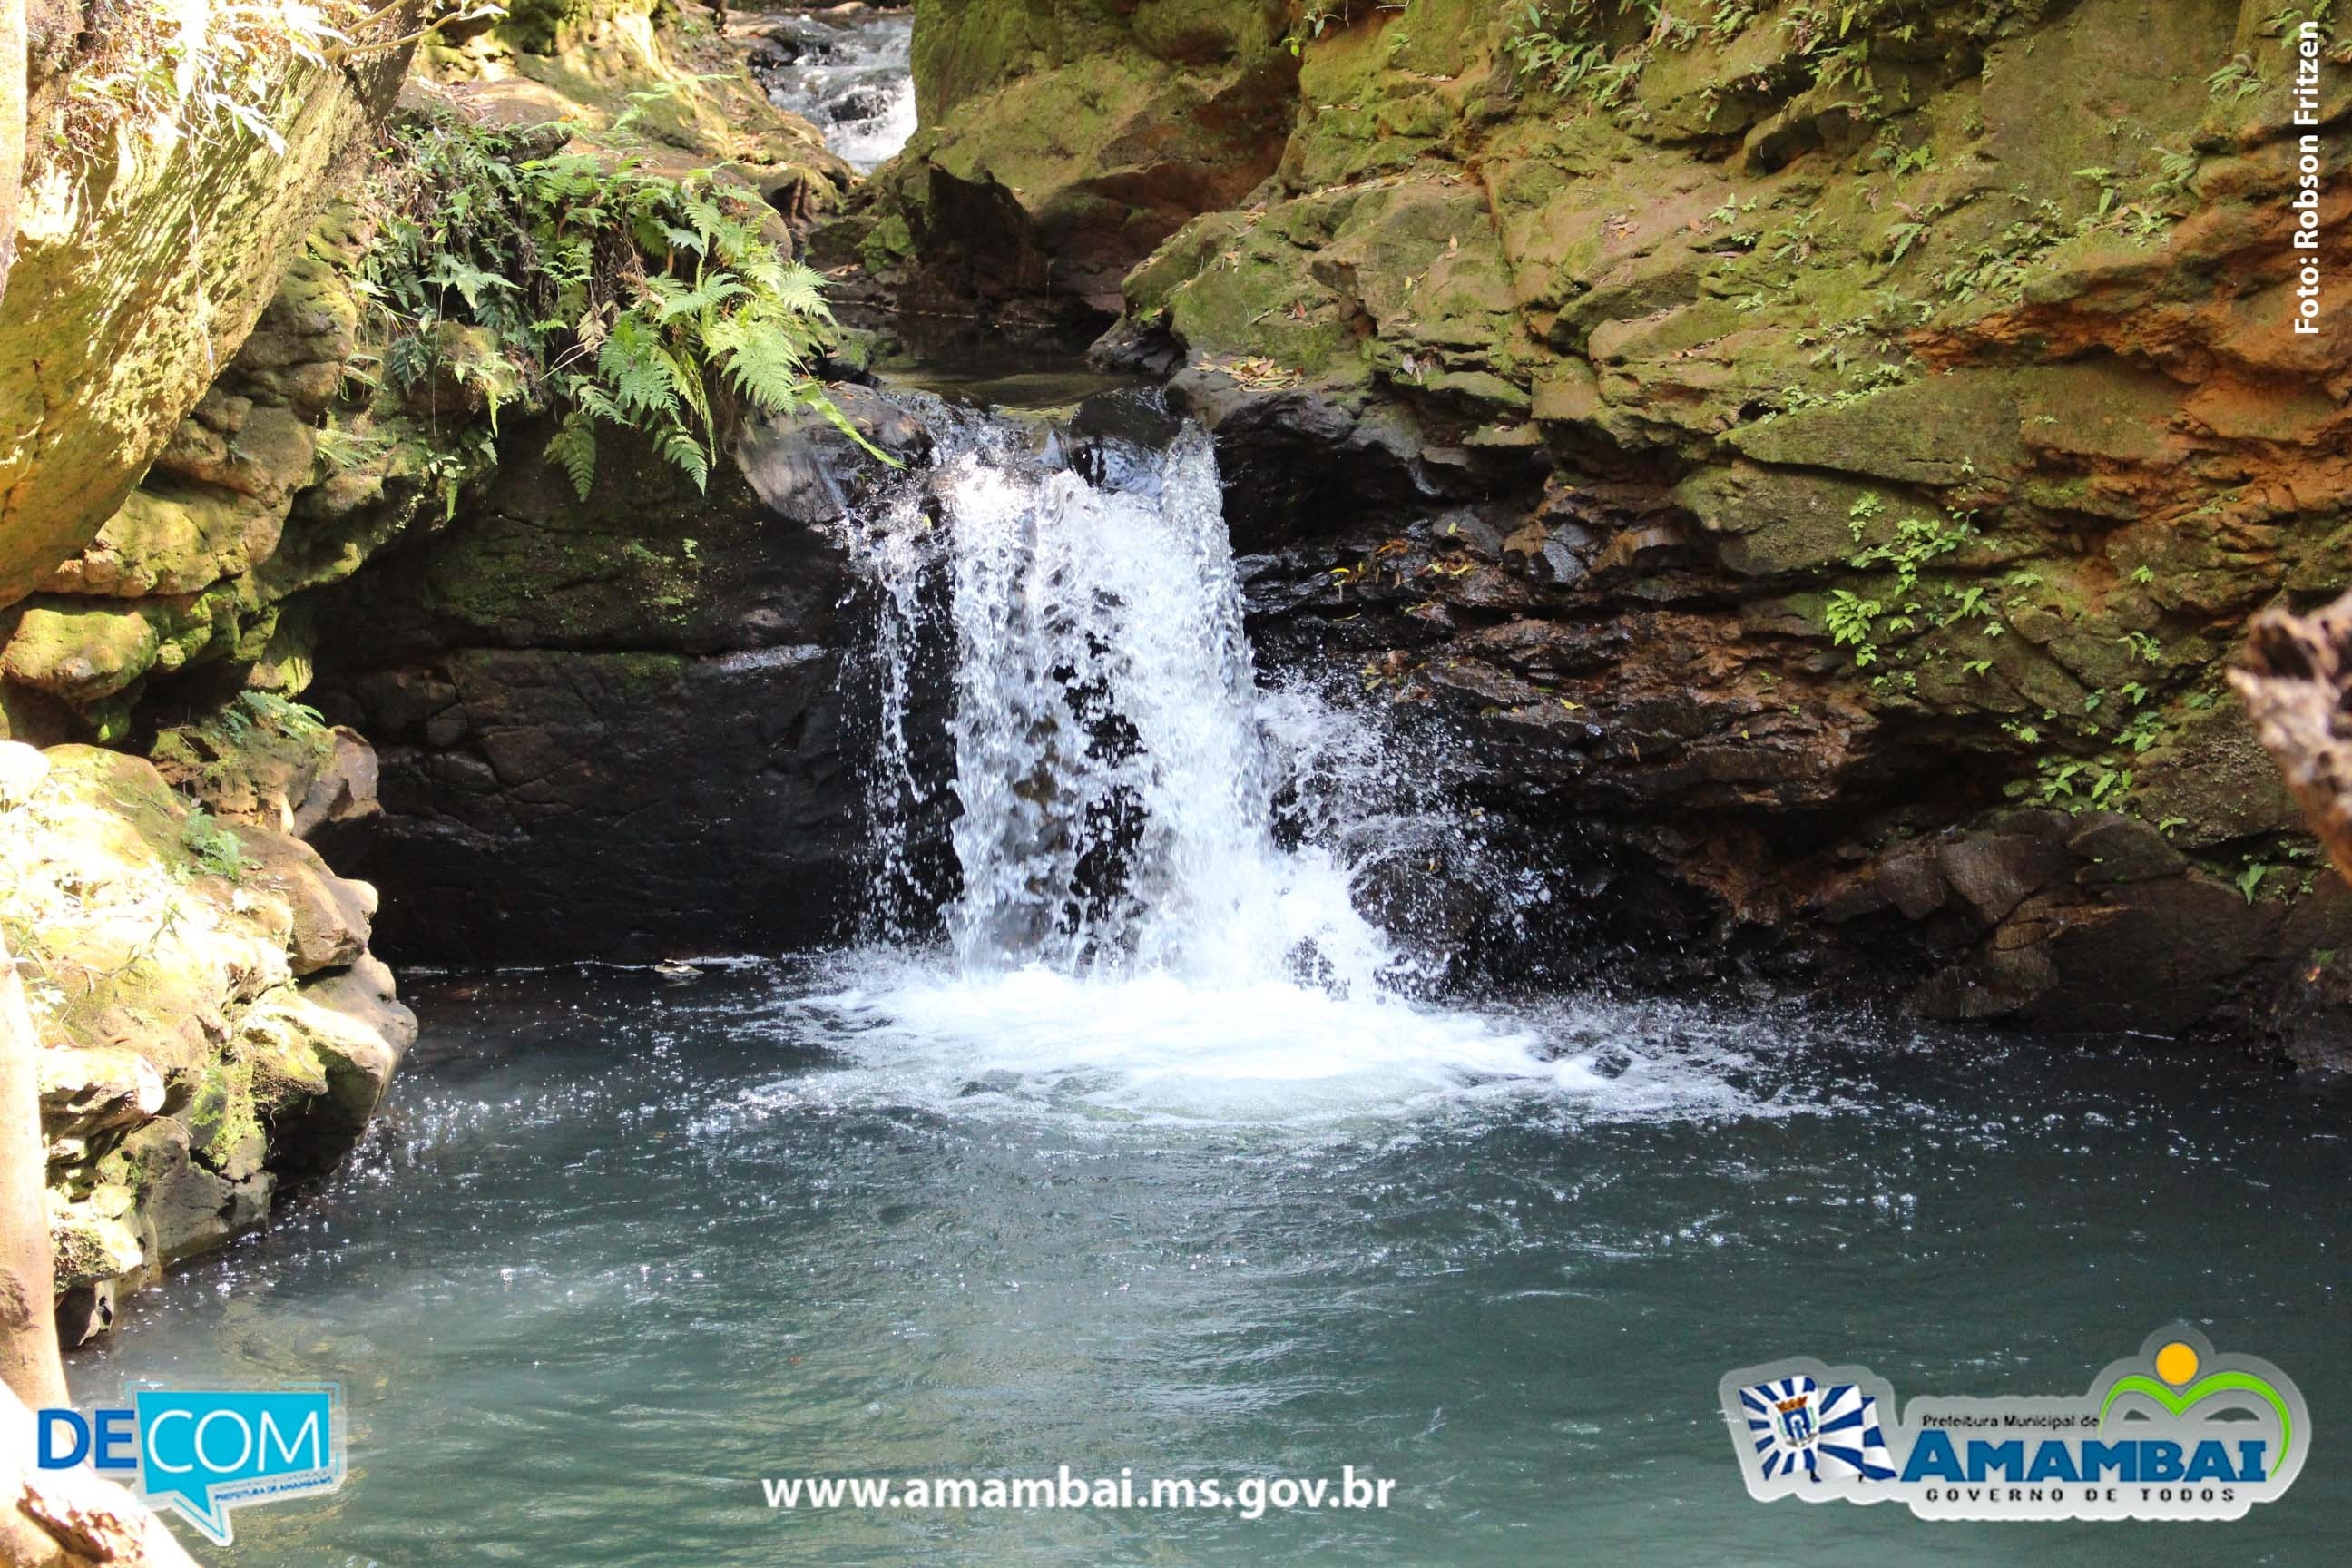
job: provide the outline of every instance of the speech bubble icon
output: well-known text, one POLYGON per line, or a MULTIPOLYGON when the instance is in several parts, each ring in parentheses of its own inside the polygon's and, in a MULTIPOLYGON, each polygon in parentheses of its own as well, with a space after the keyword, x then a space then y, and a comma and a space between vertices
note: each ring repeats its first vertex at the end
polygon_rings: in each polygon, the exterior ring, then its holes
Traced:
POLYGON ((337 1389, 330 1386, 271 1391, 142 1390, 135 1394, 141 1452, 141 1491, 152 1504, 173 1509, 215 1543, 229 1544, 233 1538, 228 1509, 236 1502, 279 1500, 331 1490, 341 1483, 345 1458, 336 1416, 337 1389))

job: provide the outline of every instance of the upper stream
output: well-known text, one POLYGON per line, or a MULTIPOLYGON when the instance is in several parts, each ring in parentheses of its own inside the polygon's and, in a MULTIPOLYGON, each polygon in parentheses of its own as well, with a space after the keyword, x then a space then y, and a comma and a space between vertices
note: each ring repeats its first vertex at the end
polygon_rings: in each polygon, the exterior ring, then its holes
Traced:
MULTIPOLYGON (((2339 1102, 2252 1069, 2137 1044, 1941 1037, 1789 1009, 1558 998, 1443 999, 1430 955, 1359 910, 1365 875, 1431 836, 1463 837, 1422 759, 1341 700, 1261 679, 1245 635, 1206 439, 1172 427, 1141 442, 940 413, 938 458, 847 525, 873 637, 856 677, 873 721, 874 910, 855 951, 672 975, 604 970, 411 980, 425 1031, 369 1145, 307 1205, 132 1304, 110 1343, 72 1367, 79 1398, 111 1401, 130 1385, 341 1381, 351 1407, 351 1479, 334 1497, 242 1511, 219 1564, 877 1564, 1781 1563, 2315 1563, 2334 1559, 2352 1486, 2329 1432, 2352 1398, 2346 1263, 2325 1223, 2351 1179, 2339 1102), (1924 1526, 1895 1510, 1749 1502, 1715 1398, 1724 1371, 1788 1354, 1868 1363, 1905 1394, 2071 1393, 2174 1318, 2288 1369, 2305 1391, 2324 1449, 2292 1496, 2231 1526, 1924 1526), (1085 1476, 1392 1478, 1394 1507, 1350 1513, 771 1511, 762 1478, 1052 1476, 1062 1464, 1085 1476)), ((1497 852, 1492 898, 1524 896, 1497 852)))
POLYGON ((752 68, 776 105, 807 118, 823 134, 827 147, 863 174, 898 152, 916 129, 916 103, 909 62, 912 25, 911 7, 891 12, 848 7, 834 12, 814 12, 784 18, 752 58, 752 68))

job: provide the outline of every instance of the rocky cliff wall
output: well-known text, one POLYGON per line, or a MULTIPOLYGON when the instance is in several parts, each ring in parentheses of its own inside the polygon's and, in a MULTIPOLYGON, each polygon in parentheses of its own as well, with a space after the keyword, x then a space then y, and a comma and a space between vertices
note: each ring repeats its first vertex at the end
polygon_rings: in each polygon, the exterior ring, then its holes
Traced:
MULTIPOLYGON (((1464 0, 1293 11, 1296 86, 1229 167, 1254 185, 1159 242, 1033 226, 992 258, 947 254, 903 194, 940 176, 940 156, 1077 73, 1147 69, 1163 24, 1205 8, 1141 0, 1108 24, 1043 26, 1034 6, 982 1, 934 10, 916 64, 932 121, 838 238, 931 310, 953 270, 1033 277, 1040 265, 1129 271, 1104 357, 1155 372, 1216 431, 1261 646, 1273 659, 1442 718, 1456 737, 1465 788, 1559 868, 1573 915, 1490 956, 1505 973, 1757 973, 1811 984, 1891 978, 1927 1014, 2158 1032, 2271 1033, 2313 1060, 2343 1048, 2306 994, 2352 925, 2221 677, 2255 609, 2340 589, 2347 576, 2352 310, 2298 335, 2294 207, 2309 134, 2324 271, 2352 278, 2352 52, 2323 19, 2305 99, 2299 20, 2252 0, 2030 0, 2026 3, 1505 6, 1464 0)), ((1072 191, 1129 163, 1064 136, 1052 188, 1072 191)), ((1035 191, 1001 178, 984 199, 1040 211, 1035 191)), ((1255 6, 1225 4, 1223 37, 1257 25, 1255 6)))
POLYGON ((901 156, 876 176, 884 191, 816 247, 821 258, 859 257, 875 268, 901 271, 897 292, 903 310, 954 316, 978 309, 1006 328, 1040 327, 1116 313, 1125 269, 1197 213, 1234 204, 1272 170, 1293 110, 1298 62, 1285 42, 1286 14, 1279 0, 1157 0, 1139 5, 1111 0, 927 0, 916 7, 913 47, 920 128, 901 156))
MULTIPOLYGON (((465 963, 651 958, 803 948, 839 937, 857 905, 862 843, 841 604, 851 586, 834 524, 876 464, 822 417, 753 423, 702 491, 641 447, 613 453, 612 478, 583 503, 551 463, 508 464, 445 531, 417 538, 319 601, 317 617, 339 631, 320 640, 315 700, 381 747, 383 815, 338 840, 338 856, 386 885, 381 941, 396 960, 465 963)), ((870 440, 908 458, 920 451, 922 432, 890 405, 842 387, 835 396, 870 440)))

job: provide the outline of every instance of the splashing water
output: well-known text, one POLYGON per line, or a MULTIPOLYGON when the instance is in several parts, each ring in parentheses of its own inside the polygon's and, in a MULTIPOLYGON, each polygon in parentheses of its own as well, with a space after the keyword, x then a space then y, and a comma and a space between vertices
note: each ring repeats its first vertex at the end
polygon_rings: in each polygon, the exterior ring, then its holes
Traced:
MULTIPOLYGON (((1277 848, 1271 807, 1277 779, 1267 711, 1261 704, 1223 521, 1215 461, 1206 435, 1187 426, 1163 453, 1118 452, 1098 479, 1066 466, 1058 448, 1024 452, 1010 426, 962 419, 919 496, 902 493, 862 538, 862 557, 883 584, 881 831, 886 858, 905 853, 887 795, 923 793, 909 720, 924 640, 943 635, 951 642, 952 848, 961 883, 942 912, 954 970, 971 975, 1031 965, 1102 979, 1150 974, 1214 985, 1309 980, 1336 995, 1373 996, 1396 958, 1384 938, 1351 907, 1346 871, 1323 847, 1277 848), (945 602, 926 603, 926 574, 945 602)), ((1294 729, 1329 715, 1291 704, 1294 729)))
POLYGON ((910 63, 911 17, 903 12, 841 18, 798 16, 778 29, 753 57, 753 68, 773 104, 805 117, 821 131, 827 147, 859 173, 866 174, 899 151, 918 127, 910 63))
POLYGON ((1663 1105, 1682 1092, 1642 1065, 1597 1072, 1584 1055, 1549 1060, 1535 1022, 1434 1007, 1411 999, 1421 968, 1357 909, 1349 889, 1370 840, 1402 827, 1390 820, 1368 833, 1343 811, 1363 792, 1312 775, 1391 767, 1359 720, 1295 689, 1259 690, 1208 437, 1188 425, 1160 449, 1026 431, 1001 419, 937 409, 935 463, 850 525, 852 552, 875 587, 875 682, 881 731, 867 795, 886 895, 874 931, 880 946, 827 1003, 868 1048, 955 1082, 1135 1113, 1265 1121, 1385 1107, 1501 1083, 1574 1092, 1637 1092, 1663 1105), (1275 802, 1286 793, 1329 814, 1278 832, 1275 802))

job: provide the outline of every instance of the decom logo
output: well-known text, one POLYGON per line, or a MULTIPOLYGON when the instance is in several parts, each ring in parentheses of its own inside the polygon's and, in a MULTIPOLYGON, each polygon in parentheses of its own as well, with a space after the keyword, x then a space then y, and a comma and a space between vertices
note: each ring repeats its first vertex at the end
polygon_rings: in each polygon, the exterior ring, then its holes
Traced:
POLYGON ((2201 1334, 2178 1329, 2151 1335, 2137 1355, 2111 1363, 2082 1395, 1915 1398, 1896 1423, 1894 1391, 1866 1370, 1793 1359, 1727 1373, 1719 1389, 1749 1493, 1759 1500, 1904 1503, 1923 1519, 2006 1520, 2111 1519, 2228 1520, 2283 1495, 2301 1472, 2313 1439, 2302 1394, 2280 1370, 2251 1355, 2218 1355, 2201 1334))
POLYGON ((136 1489, 152 1507, 174 1510, 216 1543, 231 1542, 230 1508, 248 1503, 281 1500, 335 1490, 345 1478, 345 1454, 338 1386, 323 1385, 263 1392, 147 1390, 136 1392, 131 1407, 96 1408, 86 1415, 68 1408, 38 1411, 36 1459, 41 1468, 67 1468, 87 1462, 100 1473, 128 1481, 136 1470, 136 1489))

